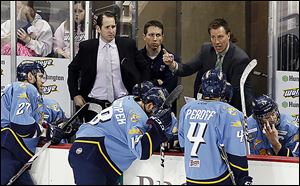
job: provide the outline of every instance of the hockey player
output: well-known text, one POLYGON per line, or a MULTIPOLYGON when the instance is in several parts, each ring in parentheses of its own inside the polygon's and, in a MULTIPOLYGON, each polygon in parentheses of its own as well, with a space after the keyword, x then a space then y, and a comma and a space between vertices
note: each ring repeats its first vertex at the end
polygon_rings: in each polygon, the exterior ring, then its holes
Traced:
POLYGON ((115 100, 111 106, 103 110, 90 122, 82 124, 77 133, 76 138, 69 152, 69 162, 73 170, 74 179, 76 184, 81 185, 94 185, 117 184, 117 179, 121 176, 124 171, 128 169, 134 160, 138 159, 145 160, 151 157, 153 150, 159 146, 163 142, 167 141, 166 131, 171 125, 171 112, 170 108, 159 110, 160 107, 166 99, 168 92, 164 89, 153 87, 140 99, 133 96, 126 96, 115 100))
MULTIPOLYGON (((170 126, 166 132, 166 133, 168 140, 168 142, 163 143, 164 147, 165 147, 165 151, 167 151, 172 147, 175 140, 179 141, 178 140, 178 131, 177 120, 175 115, 172 111, 172 123, 171 128, 170 126)), ((150 81, 144 81, 144 82, 136 84, 133 88, 132 91, 132 95, 136 96, 135 100, 139 98, 142 99, 146 92, 152 88, 155 87, 153 83, 150 81)), ((156 152, 159 151, 159 148, 153 150, 156 152)))
POLYGON ((179 141, 180 145, 184 150, 186 181, 188 185, 205 184, 216 184, 225 185, 236 183, 242 185, 251 182, 252 178, 248 176, 248 167, 245 144, 243 140, 243 129, 242 125, 243 117, 242 113, 227 103, 220 101, 224 93, 226 80, 223 73, 214 69, 206 72, 202 78, 202 85, 200 90, 202 94, 202 99, 188 102, 181 108, 179 119, 179 141), (223 145, 227 157, 221 154, 221 150, 223 145), (228 160, 227 164, 225 160, 228 160))
POLYGON ((154 87, 153 83, 150 81, 145 81, 141 83, 139 83, 135 85, 134 86, 132 90, 132 95, 136 96, 140 98, 142 98, 145 94, 147 92, 152 88, 154 87))
MULTIPOLYGON (((44 72, 45 74, 44 68, 39 64, 33 61, 23 61, 17 68, 17 77, 19 82, 15 82, 8 86, 6 88, 1 96, 1 185, 7 184, 10 178, 14 176, 21 168, 34 154, 39 137, 44 129, 42 126, 43 122, 43 100, 41 95, 42 91, 42 86, 45 81, 44 72)), ((28 171, 25 171, 15 182, 15 184, 23 184, 27 185, 33 183, 28 171)), ((53 140, 54 142, 58 140, 60 130, 48 124, 43 126, 48 127, 52 135, 49 134, 48 138, 53 140)))
POLYGON ((286 156, 292 156, 299 157, 299 128, 296 123, 290 115, 279 112, 278 107, 274 100, 266 95, 262 95, 254 99, 252 103, 253 109, 253 113, 248 119, 248 129, 250 141, 250 153, 253 154, 269 155, 286 156))
POLYGON ((65 115, 65 113, 57 101, 54 100, 49 98, 43 98, 44 112, 44 119, 49 123, 53 123, 58 121, 65 120, 67 119, 65 115))

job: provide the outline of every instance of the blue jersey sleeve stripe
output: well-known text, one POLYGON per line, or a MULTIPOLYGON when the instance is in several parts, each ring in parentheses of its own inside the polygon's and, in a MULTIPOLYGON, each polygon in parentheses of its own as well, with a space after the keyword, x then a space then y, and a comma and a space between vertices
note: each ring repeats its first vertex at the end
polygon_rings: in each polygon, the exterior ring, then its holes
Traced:
POLYGON ((18 137, 12 129, 8 128, 5 128, 1 129, 1 133, 2 132, 6 130, 9 130, 16 140, 22 149, 31 157, 34 155, 24 146, 24 145, 19 139, 18 137))
POLYGON ((122 174, 121 172, 117 170, 117 169, 107 157, 103 152, 101 147, 100 142, 96 141, 80 140, 75 140, 74 142, 86 143, 93 144, 97 145, 99 150, 101 154, 110 166, 115 172, 121 176, 122 174))

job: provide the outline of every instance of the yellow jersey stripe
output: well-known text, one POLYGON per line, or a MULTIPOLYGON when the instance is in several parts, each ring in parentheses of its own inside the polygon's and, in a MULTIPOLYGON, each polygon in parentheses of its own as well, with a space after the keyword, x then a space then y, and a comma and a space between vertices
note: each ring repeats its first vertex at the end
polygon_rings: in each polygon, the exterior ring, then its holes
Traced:
POLYGON ((149 157, 151 157, 152 153, 153 153, 152 150, 152 141, 150 135, 148 133, 144 133, 147 135, 149 141, 150 149, 149 151, 150 153, 149 157))
POLYGON ((229 172, 224 178, 214 181, 196 181, 187 179, 187 182, 198 184, 215 184, 223 181, 227 179, 230 175, 229 172))
POLYGON ((0 130, 2 131, 0 132, 7 130, 8 130, 12 133, 16 140, 24 151, 31 157, 34 155, 26 149, 28 148, 24 147, 24 146, 20 141, 14 131, 9 128, 4 128, 0 130))
POLYGON ((248 171, 248 168, 243 168, 233 164, 233 163, 230 162, 230 165, 234 167, 243 171, 248 171))
POLYGON ((100 147, 100 142, 95 141, 83 140, 75 140, 74 142, 88 143, 92 144, 96 144, 98 147, 100 152, 105 159, 114 171, 121 176, 123 174, 119 172, 109 160, 103 152, 101 146, 100 147))

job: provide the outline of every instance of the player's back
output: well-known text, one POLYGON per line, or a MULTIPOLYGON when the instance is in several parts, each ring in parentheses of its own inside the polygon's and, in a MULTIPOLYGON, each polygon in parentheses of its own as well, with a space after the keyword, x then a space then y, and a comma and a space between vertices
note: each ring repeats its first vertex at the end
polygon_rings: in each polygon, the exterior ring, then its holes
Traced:
POLYGON ((14 82, 9 86, 5 89, 1 97, 1 127, 7 126, 12 122, 19 125, 29 125, 41 120, 41 115, 38 111, 38 105, 42 102, 42 98, 35 87, 32 84, 20 82, 14 82))
POLYGON ((132 149, 132 142, 133 136, 139 135, 145 132, 149 128, 145 124, 148 118, 144 111, 142 109, 134 100, 132 96, 125 96, 125 97, 118 99, 113 102, 112 106, 107 108, 103 110, 93 119, 90 122, 82 124, 76 134, 76 138, 85 137, 105 137, 104 141, 106 150, 109 156, 116 165, 123 171, 127 169, 130 165, 139 155, 136 149, 132 149))
POLYGON ((224 143, 226 151, 235 155, 245 155, 245 147, 239 148, 243 142, 242 135, 243 134, 241 121, 243 117, 242 113, 226 103, 218 101, 212 101, 196 100, 188 103, 181 109, 179 121, 179 140, 181 147, 184 147, 185 168, 187 180, 205 180, 212 179, 212 181, 218 181, 213 179, 219 178, 226 172, 227 168, 225 163, 221 158, 217 143, 224 143))

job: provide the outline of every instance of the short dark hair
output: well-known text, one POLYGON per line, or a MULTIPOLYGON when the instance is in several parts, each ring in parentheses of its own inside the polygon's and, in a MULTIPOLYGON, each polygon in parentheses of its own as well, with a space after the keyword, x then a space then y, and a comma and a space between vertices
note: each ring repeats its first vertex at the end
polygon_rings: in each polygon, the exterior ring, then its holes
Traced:
POLYGON ((98 16, 97 20, 97 24, 100 28, 103 24, 103 16, 110 17, 114 18, 114 19, 117 25, 117 18, 115 14, 113 12, 109 11, 106 11, 102 13, 98 16))
POLYGON ((230 33, 230 29, 228 24, 226 20, 222 18, 217 18, 215 19, 210 23, 208 27, 208 32, 210 36, 210 30, 212 29, 216 29, 220 27, 224 27, 224 28, 226 32, 226 35, 229 31, 230 33))
POLYGON ((210 30, 213 29, 219 29, 217 28, 222 27, 226 30, 225 31, 227 35, 230 31, 230 41, 234 43, 235 42, 237 42, 237 40, 231 32, 231 31, 228 24, 226 20, 222 18, 217 18, 215 19, 209 24, 208 29, 208 33, 210 36, 210 30))
POLYGON ((163 24, 160 22, 156 20, 151 20, 147 22, 144 26, 144 34, 146 35, 147 34, 147 30, 150 26, 154 26, 160 28, 162 31, 162 35, 164 32, 163 24))

